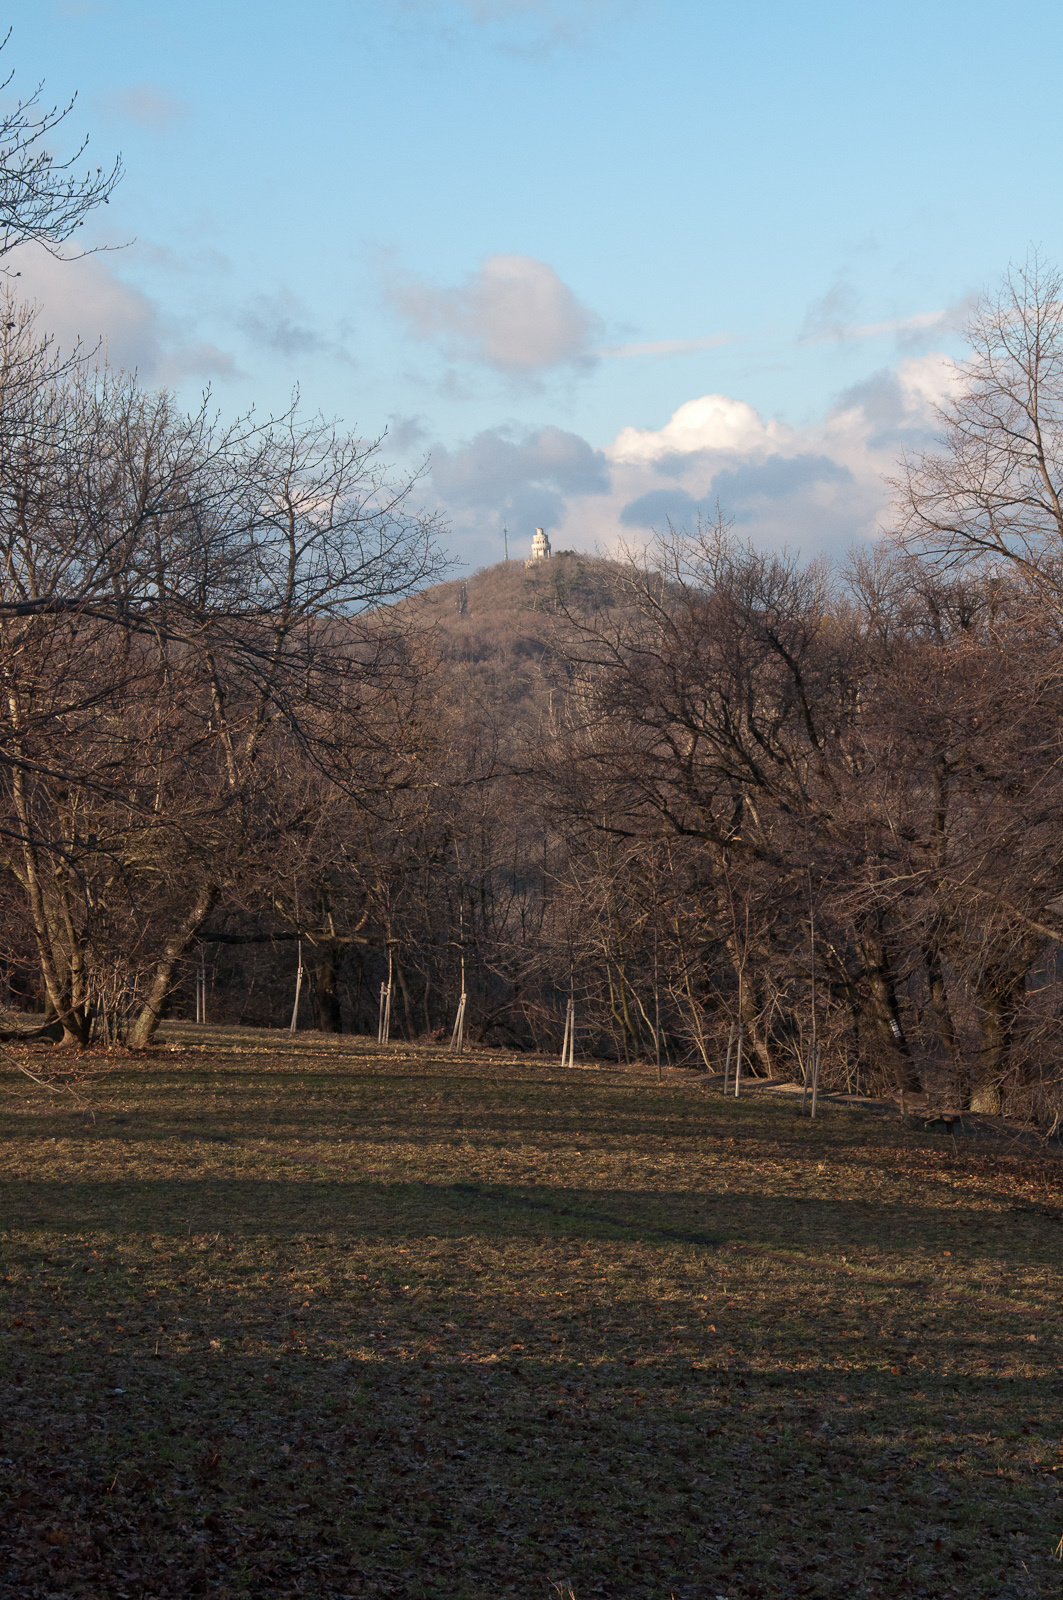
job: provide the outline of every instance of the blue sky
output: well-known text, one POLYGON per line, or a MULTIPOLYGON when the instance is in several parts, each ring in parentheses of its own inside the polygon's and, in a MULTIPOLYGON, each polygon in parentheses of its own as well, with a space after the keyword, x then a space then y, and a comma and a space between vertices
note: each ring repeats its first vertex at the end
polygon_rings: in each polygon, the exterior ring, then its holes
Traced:
POLYGON ((303 0, 184 0, 180 6, 129 0, 15 0, 6 55, 23 92, 43 76, 50 99, 78 93, 70 134, 89 132, 96 161, 122 150, 126 175, 111 205, 91 223, 92 241, 127 247, 61 266, 27 251, 20 280, 62 338, 105 336, 109 358, 195 402, 206 383, 223 413, 283 406, 297 384, 307 408, 337 415, 363 435, 390 429, 386 452, 404 470, 430 460, 422 494, 448 511, 453 555, 472 567, 501 558, 503 523, 518 553, 541 521, 559 547, 606 548, 717 503, 754 542, 836 553, 882 526, 883 478, 902 446, 917 448, 931 435, 934 403, 951 385, 970 299, 1034 246, 1063 259, 1060 189, 1063 106, 1056 79, 1063 40, 1063 8, 1033 1, 1014 25, 987 3, 723 4, 702 0, 303 0))

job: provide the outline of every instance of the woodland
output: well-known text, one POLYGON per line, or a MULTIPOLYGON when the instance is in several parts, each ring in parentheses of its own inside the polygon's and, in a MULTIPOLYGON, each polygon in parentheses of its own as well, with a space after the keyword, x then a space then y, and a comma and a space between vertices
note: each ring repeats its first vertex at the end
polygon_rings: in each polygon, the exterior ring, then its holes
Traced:
MULTIPOLYGON (((417 478, 388 470, 385 444, 301 411, 223 421, 206 400, 194 415, 85 348, 63 353, 7 284, 0 336, 0 989, 10 1039, 51 1037, 59 1047, 149 1048, 164 1017, 420 1040, 466 1042, 709 1071, 738 1043, 748 1071, 767 1078, 822 1073, 823 1086, 915 1097, 1058 1129, 1063 1112, 1058 953, 1063 931, 1063 277, 1034 255, 977 305, 932 449, 899 461, 888 530, 835 564, 745 546, 724 521, 662 530, 648 546, 598 558, 571 552, 447 581, 446 530, 417 478)), ((57 250, 110 195, 121 171, 58 161, 51 144, 70 107, 42 110, 39 89, 0 121, 0 260, 28 239, 57 250)))
POLYGON ((663 531, 650 547, 612 560, 569 553, 446 581, 439 523, 383 465, 382 446, 297 414, 223 424, 205 409, 191 417, 86 351, 61 360, 31 310, 9 299, 0 354, 0 615, 3 979, 10 1011, 39 1013, 61 1045, 149 1046, 163 1015, 272 1026, 288 1019, 298 978, 302 1027, 375 1034, 387 985, 392 1038, 434 1040, 451 1031, 462 994, 466 1038, 520 1049, 559 1050, 571 1001, 579 1052, 715 1070, 740 1026, 750 1072, 800 1077, 815 1051, 826 1085, 925 1096, 1056 1128, 1063 1108, 1057 952, 1063 927, 1061 589, 1063 585, 1063 287, 1056 272, 1033 261, 977 309, 963 378, 941 414, 938 447, 897 469, 893 533, 835 565, 746 548, 723 523, 663 531))

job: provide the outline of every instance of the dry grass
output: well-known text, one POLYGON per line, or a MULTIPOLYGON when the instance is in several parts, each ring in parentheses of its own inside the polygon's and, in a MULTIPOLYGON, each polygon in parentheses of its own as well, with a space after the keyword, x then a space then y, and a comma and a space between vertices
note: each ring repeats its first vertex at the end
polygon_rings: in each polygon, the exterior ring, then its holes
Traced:
POLYGON ((1060 1593, 1060 1484, 1060 1164, 1039 1153, 907 1132, 892 1118, 834 1108, 814 1126, 764 1097, 727 1102, 692 1083, 614 1071, 570 1072, 489 1052, 463 1058, 305 1036, 185 1029, 147 1061, 94 1061, 77 1101, 10 1072, 2 1079, 3 1221, 0 1296, 0 1586, 7 1597, 346 1596, 543 1597, 885 1596, 1025 1597, 1060 1593))

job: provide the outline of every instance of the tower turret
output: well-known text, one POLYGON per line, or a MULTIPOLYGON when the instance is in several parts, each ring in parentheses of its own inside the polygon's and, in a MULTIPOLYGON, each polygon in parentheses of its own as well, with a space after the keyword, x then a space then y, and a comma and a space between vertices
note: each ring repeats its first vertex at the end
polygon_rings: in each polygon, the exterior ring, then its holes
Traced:
POLYGON ((552 553, 549 538, 542 527, 537 527, 533 536, 531 554, 527 565, 550 558, 552 553))

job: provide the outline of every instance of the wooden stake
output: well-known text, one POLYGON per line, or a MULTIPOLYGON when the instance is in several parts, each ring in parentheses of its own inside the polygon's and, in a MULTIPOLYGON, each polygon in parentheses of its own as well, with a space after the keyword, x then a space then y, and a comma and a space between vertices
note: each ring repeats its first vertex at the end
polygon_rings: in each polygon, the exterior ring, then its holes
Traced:
POLYGON ((207 1019, 205 951, 201 945, 200 950, 200 962, 195 977, 196 1017, 197 1025, 205 1024, 207 1019))
POLYGON ((654 934, 654 992, 655 1014, 654 1027, 657 1071, 658 1083, 662 1083, 660 1019, 659 971, 658 956, 658 931, 655 923, 654 934))
POLYGON ((574 999, 570 998, 567 1004, 565 1030, 561 1058, 561 1066, 570 1068, 574 1066, 574 1048, 575 1014, 574 999))
POLYGON ((387 982, 381 985, 378 1033, 378 1044, 388 1044, 390 1037, 391 1004, 393 984, 393 947, 389 942, 388 951, 388 975, 387 982))
POLYGON ((821 1052, 821 1048, 817 1044, 812 1063, 812 1086, 811 1119, 816 1118, 819 1073, 821 1052))
POLYGON ((741 1073, 743 1058, 743 1050, 745 1031, 744 1023, 739 1022, 737 1033, 737 1049, 735 1067, 735 1077, 734 1094, 735 1098, 739 1098, 741 1073))
POLYGON ((724 1074, 723 1094, 726 1096, 728 1092, 732 1054, 736 1033, 736 1026, 732 1024, 729 1032, 724 1074))
POLYGON ((289 1030, 293 1035, 297 1030, 301 991, 303 979, 303 967, 301 953, 301 939, 297 946, 297 956, 298 964, 297 968, 295 993, 292 1016, 289 1030))
POLYGON ((460 998, 457 1013, 450 1044, 450 1052, 455 1053, 462 1053, 464 1046, 464 1024, 467 998, 467 994, 463 991, 460 998))

